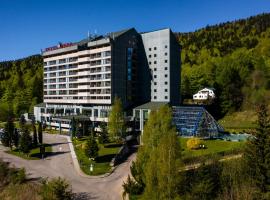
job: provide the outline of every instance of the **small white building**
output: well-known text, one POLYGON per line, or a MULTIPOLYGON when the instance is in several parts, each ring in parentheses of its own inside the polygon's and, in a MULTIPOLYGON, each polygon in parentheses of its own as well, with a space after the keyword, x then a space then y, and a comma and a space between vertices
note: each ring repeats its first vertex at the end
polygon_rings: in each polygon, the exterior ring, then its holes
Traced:
POLYGON ((195 94, 193 96, 193 100, 204 100, 213 99, 215 98, 214 89, 212 88, 205 88, 199 91, 195 94))

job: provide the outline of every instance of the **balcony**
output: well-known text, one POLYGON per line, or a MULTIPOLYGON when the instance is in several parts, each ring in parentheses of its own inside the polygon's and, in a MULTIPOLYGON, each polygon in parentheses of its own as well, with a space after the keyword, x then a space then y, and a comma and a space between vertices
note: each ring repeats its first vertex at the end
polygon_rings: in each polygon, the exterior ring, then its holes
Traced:
POLYGON ((80 92, 79 91, 78 96, 89 96, 89 92, 80 92))
POLYGON ((90 69, 90 64, 84 64, 82 65, 78 65, 78 69, 90 69))
POLYGON ((90 85, 78 85, 78 89, 90 89, 91 88, 90 85))
POLYGON ((82 71, 78 72, 78 75, 81 76, 86 76, 90 75, 90 72, 88 71, 82 71))
POLYGON ((81 57, 83 58, 79 58, 78 61, 79 62, 89 62, 90 61, 90 57, 81 57))
POLYGON ((77 80, 80 82, 90 82, 90 78, 82 78, 77 80))

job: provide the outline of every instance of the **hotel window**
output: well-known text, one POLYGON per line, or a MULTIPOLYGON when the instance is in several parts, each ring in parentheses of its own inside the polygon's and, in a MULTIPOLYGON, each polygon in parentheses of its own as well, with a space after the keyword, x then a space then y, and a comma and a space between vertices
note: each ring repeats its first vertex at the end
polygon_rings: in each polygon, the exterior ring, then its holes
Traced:
POLYGON ((111 52, 110 51, 106 51, 105 54, 106 58, 108 56, 111 56, 111 52))
POLYGON ((163 90, 166 92, 168 92, 168 89, 163 90))
POLYGON ((157 61, 154 61, 154 64, 157 64, 157 61))
POLYGON ((169 84, 167 83, 169 82, 165 82, 165 85, 169 84))
POLYGON ((154 75, 154 78, 157 78, 157 75, 154 75))
POLYGON ((168 70, 168 67, 165 67, 165 70, 168 70))
POLYGON ((94 117, 98 117, 98 109, 94 109, 94 117))
POLYGON ((49 61, 49 65, 55 65, 56 64, 56 60, 52 61, 49 61))
POLYGON ((169 62, 167 61, 169 60, 165 60, 165 63, 169 62))
POLYGON ((154 81, 154 85, 157 85, 156 81, 155 83, 154 81))
POLYGON ((154 71, 157 71, 157 68, 154 68, 154 71))
POLYGON ((149 65, 151 65, 151 62, 149 62, 149 65))
POLYGON ((65 63, 66 61, 66 59, 60 59, 59 62, 59 64, 65 63))
POLYGON ((165 77, 168 77, 167 73, 166 75, 165 73, 165 77))
POLYGON ((155 97, 154 95, 154 99, 157 99, 156 95, 155 97))
POLYGON ((168 99, 168 96, 165 96, 165 99, 168 99))
POLYGON ((165 49, 166 48, 169 46, 165 45, 165 49))
POLYGON ((148 118, 148 110, 143 110, 143 120, 149 119, 148 118))
POLYGON ((150 53, 149 58, 151 58, 151 54, 150 53))
POLYGON ((165 52, 165 56, 169 55, 167 54, 169 53, 165 52))
POLYGON ((154 57, 157 57, 157 54, 154 54, 154 57))
POLYGON ((140 119, 140 110, 135 110, 135 118, 140 119))
POLYGON ((101 110, 100 112, 101 118, 105 118, 108 117, 108 111, 106 110, 101 110))
POLYGON ((154 92, 157 92, 157 89, 154 89, 154 92))
POLYGON ((157 50, 157 47, 154 47, 154 50, 157 50))
POLYGON ((149 51, 151 51, 151 48, 149 48, 149 51))

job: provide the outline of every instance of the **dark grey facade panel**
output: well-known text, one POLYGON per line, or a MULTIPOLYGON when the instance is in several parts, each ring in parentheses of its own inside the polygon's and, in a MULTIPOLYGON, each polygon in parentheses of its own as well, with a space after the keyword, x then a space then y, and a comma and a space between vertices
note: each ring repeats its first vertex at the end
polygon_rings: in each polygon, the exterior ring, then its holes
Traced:
POLYGON ((181 87, 180 89, 181 81, 181 53, 180 46, 177 40, 176 39, 174 34, 170 31, 170 85, 171 91, 170 95, 171 99, 171 104, 174 105, 180 105, 181 99, 180 93, 181 87))

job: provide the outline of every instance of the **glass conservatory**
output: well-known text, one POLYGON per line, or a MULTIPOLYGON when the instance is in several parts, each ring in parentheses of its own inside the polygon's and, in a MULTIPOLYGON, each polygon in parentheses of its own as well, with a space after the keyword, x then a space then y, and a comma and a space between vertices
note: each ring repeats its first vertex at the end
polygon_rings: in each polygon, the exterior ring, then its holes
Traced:
POLYGON ((173 120, 178 131, 179 135, 188 137, 197 136, 195 137, 212 138, 217 138, 221 137, 222 133, 224 130, 217 122, 213 117, 206 109, 202 107, 190 106, 178 106, 176 107, 172 107, 173 116, 173 120))

